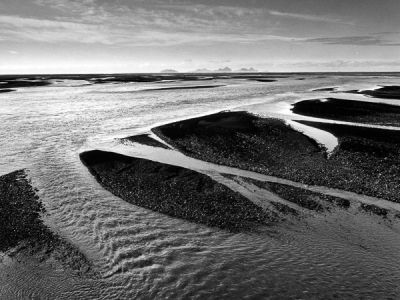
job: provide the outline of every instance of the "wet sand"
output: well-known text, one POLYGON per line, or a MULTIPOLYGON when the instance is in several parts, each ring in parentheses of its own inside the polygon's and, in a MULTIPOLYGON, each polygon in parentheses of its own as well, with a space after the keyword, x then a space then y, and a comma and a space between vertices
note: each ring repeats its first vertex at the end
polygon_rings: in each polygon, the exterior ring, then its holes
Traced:
POLYGON ((362 101, 356 101, 331 98, 322 100, 320 99, 306 100, 298 102, 293 105, 292 111, 297 114, 306 116, 351 122, 360 123, 381 125, 390 126, 400 126, 400 106, 378 103, 374 103, 362 101))
POLYGON ((147 134, 141 134, 143 135, 138 135, 125 138, 122 138, 121 141, 124 144, 131 142, 154 147, 158 147, 166 149, 170 149, 168 146, 152 138, 147 134))
POLYGON ((389 200, 400 203, 400 149, 399 145, 400 135, 399 131, 366 128, 344 127, 339 125, 309 122, 300 122, 306 125, 314 126, 332 133, 339 138, 339 145, 328 159, 324 149, 314 141, 289 127, 282 120, 261 118, 242 112, 223 112, 216 114, 169 124, 158 127, 153 130, 158 136, 188 156, 218 164, 234 167, 274 176, 306 184, 330 187, 389 200))
POLYGON ((85 275, 95 276, 93 266, 79 250, 51 231, 43 222, 41 218, 45 211, 39 200, 27 179, 24 171, 20 170, 0 177, 0 252, 4 252, 12 256, 19 254, 31 257, 41 262, 49 260, 55 260, 65 267, 80 275, 85 275))
POLYGON ((216 227, 234 232, 253 230, 262 225, 267 225, 271 222, 276 220, 276 216, 271 212, 263 209, 241 195, 203 174, 180 167, 164 164, 143 159, 135 158, 109 152, 95 151, 85 152, 80 155, 82 161, 103 187, 119 197, 132 204, 136 205, 174 217, 205 225, 216 227))

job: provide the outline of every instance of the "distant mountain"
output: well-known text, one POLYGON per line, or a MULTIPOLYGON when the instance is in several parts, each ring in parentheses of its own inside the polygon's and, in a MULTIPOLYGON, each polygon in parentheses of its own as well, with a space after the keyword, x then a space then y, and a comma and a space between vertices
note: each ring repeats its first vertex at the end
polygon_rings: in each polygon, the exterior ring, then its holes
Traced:
POLYGON ((232 72, 232 69, 228 67, 223 67, 225 68, 221 68, 215 71, 216 72, 221 72, 225 73, 232 72))
POLYGON ((159 72, 162 73, 177 73, 179 72, 173 69, 166 69, 159 72))
POLYGON ((258 72, 258 70, 257 70, 252 67, 248 68, 242 68, 236 71, 239 72, 244 72, 242 73, 251 72, 258 72))
POLYGON ((194 73, 227 73, 232 72, 232 69, 228 67, 223 67, 225 68, 220 68, 216 70, 210 70, 206 68, 201 68, 194 71, 194 73))

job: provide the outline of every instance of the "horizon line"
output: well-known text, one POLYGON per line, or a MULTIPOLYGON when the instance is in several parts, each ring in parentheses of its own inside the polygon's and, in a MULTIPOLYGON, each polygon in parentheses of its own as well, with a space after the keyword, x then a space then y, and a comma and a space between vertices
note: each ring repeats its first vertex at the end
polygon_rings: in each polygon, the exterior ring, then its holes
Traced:
POLYGON ((73 73, 0 73, 0 76, 53 76, 76 75, 146 75, 163 74, 167 75, 178 74, 233 74, 318 74, 322 73, 327 74, 350 74, 357 73, 368 74, 372 74, 383 73, 381 74, 390 73, 400 73, 400 69, 399 71, 273 71, 245 72, 234 72, 236 71, 228 72, 219 72, 215 71, 207 72, 198 72, 192 71, 182 72, 178 71, 174 72, 126 72, 96 73, 79 73, 81 72, 73 73))

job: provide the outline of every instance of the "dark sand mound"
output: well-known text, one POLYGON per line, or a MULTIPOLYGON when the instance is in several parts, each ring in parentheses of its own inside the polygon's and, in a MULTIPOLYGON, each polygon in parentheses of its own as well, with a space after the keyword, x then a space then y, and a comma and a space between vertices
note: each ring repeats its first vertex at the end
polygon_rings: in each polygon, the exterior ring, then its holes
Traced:
POLYGON ((245 112, 221 112, 221 113, 209 115, 197 118, 190 119, 165 125, 158 127, 153 130, 158 133, 165 134, 168 138, 175 139, 194 134, 202 134, 215 133, 219 132, 228 134, 233 129, 243 132, 253 132, 257 129, 253 122, 258 118, 245 112))
POLYGON ((311 91, 318 92, 334 92, 336 89, 336 87, 331 87, 327 88, 322 88, 314 89, 311 91))
POLYGON ((117 83, 152 82, 179 81, 207 81, 221 79, 267 79, 286 78, 291 76, 289 75, 275 73, 271 75, 270 73, 251 73, 247 74, 237 73, 207 73, 177 73, 171 74, 149 73, 123 74, 65 74, 43 75, 0 75, 0 88, 12 88, 34 86, 50 85, 52 80, 60 81, 61 80, 85 80, 92 84, 117 83))
POLYGON ((350 207, 350 201, 348 200, 319 193, 299 188, 277 183, 264 183, 265 187, 269 190, 278 195, 282 198, 286 200, 296 204, 306 209, 313 210, 318 212, 322 212, 329 209, 329 203, 334 205, 345 209, 350 207))
POLYGON ((172 90, 180 90, 197 89, 206 89, 213 88, 222 87, 225 85, 199 85, 195 86, 185 86, 167 87, 159 88, 149 89, 145 91, 155 91, 172 90))
POLYGON ((332 156, 328 159, 324 150, 319 147, 316 142, 289 127, 282 120, 259 118, 244 112, 224 112, 208 116, 169 124, 154 129, 155 133, 188 156, 218 164, 236 167, 312 185, 317 185, 346 190, 371 196, 384 198, 400 203, 400 132, 389 130, 376 130, 369 128, 343 127, 338 125, 318 124, 311 122, 301 122, 307 125, 314 126, 325 130, 327 125, 331 130, 327 130, 339 137, 339 145, 332 156))
POLYGON ((168 146, 152 138, 149 135, 145 134, 141 134, 143 135, 139 135, 123 138, 121 140, 122 144, 123 143, 127 141, 129 142, 133 142, 149 146, 162 148, 166 149, 170 149, 168 146))
POLYGON ((388 210, 379 207, 374 205, 362 204, 360 207, 360 209, 366 212, 380 216, 386 218, 388 214, 388 210))
POLYGON ((6 93, 16 91, 13 89, 0 89, 0 93, 6 93))
POLYGON ((45 212, 30 184, 26 178, 24 171, 20 170, 0 177, 0 251, 4 252, 18 246, 18 251, 30 255, 38 256, 41 261, 51 257, 59 261, 65 266, 81 274, 89 272, 92 267, 89 261, 76 249, 71 245, 53 233, 46 227, 41 219, 41 215, 45 212))
POLYGON ((275 82, 278 80, 272 79, 251 79, 259 82, 275 82))
POLYGON ((124 93, 128 93, 149 92, 165 91, 170 90, 184 90, 203 89, 208 89, 222 87, 226 85, 194 85, 192 86, 179 86, 167 87, 153 88, 149 88, 137 90, 129 91, 121 91, 99 92, 102 93, 110 93, 112 94, 117 93, 119 94, 124 93))
POLYGON ((129 157, 109 152, 97 151, 81 153, 80 158, 103 187, 127 202, 171 216, 206 225, 217 227, 235 232, 245 230, 249 230, 257 226, 267 224, 275 219, 270 212, 266 211, 254 204, 246 198, 213 180, 207 176, 184 168, 173 166, 138 158, 129 157))
POLYGON ((5 81, 2 81, 0 84, 0 89, 9 89, 20 88, 29 87, 46 86, 51 84, 51 83, 45 80, 33 80, 35 81, 27 80, 9 80, 5 81))
POLYGON ((361 123, 376 124, 390 126, 400 126, 400 106, 378 103, 373 103, 362 101, 355 101, 332 98, 328 98, 325 102, 318 99, 301 101, 294 104, 292 110, 296 114, 314 117, 361 123))
POLYGON ((201 76, 190 74, 182 74, 177 74, 115 74, 93 75, 89 80, 93 83, 97 84, 108 83, 120 83, 141 82, 156 82, 164 80, 183 81, 189 81, 206 80, 201 76))
POLYGON ((378 98, 395 99, 400 99, 400 86, 387 86, 374 90, 366 90, 359 92, 362 94, 367 95, 378 98))
MULTIPOLYGON (((244 178, 259 188, 267 190, 277 195, 281 198, 309 210, 320 212, 329 211, 332 206, 347 209, 350 207, 350 201, 346 199, 331 196, 297 187, 295 187, 284 184, 270 182, 266 182, 248 178, 244 178)), ((285 213, 285 214, 290 213, 294 215, 298 215, 297 211, 283 204, 275 202, 270 202, 276 206, 279 211, 285 213)), ((224 176, 231 179, 235 177, 234 175, 224 174, 224 176)))
POLYGON ((350 90, 346 91, 347 93, 360 94, 377 98, 390 99, 400 99, 400 86, 384 86, 384 87, 373 90, 365 90, 359 91, 361 90, 350 90))
POLYGON ((351 139, 354 145, 359 144, 355 141, 366 140, 365 147, 368 143, 371 147, 364 148, 356 147, 352 150, 357 151, 370 152, 375 155, 385 156, 386 154, 397 153, 400 147, 400 131, 387 129, 373 128, 340 124, 335 124, 318 122, 298 120, 297 122, 329 132, 339 138, 339 144, 343 140, 347 138, 351 139))

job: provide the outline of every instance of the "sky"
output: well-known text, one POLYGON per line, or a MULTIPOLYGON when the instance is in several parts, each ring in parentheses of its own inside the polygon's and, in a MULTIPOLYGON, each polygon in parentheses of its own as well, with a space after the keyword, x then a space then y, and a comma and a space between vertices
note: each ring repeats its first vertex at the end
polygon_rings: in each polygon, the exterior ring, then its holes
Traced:
POLYGON ((253 67, 260 71, 281 72, 313 71, 400 71, 400 0, 184 0, 0 0, 0 74, 77 73, 114 73, 157 72, 164 69, 173 69, 184 72, 205 68, 212 70, 225 67, 236 69, 253 67))

